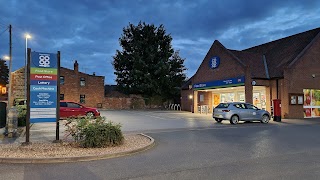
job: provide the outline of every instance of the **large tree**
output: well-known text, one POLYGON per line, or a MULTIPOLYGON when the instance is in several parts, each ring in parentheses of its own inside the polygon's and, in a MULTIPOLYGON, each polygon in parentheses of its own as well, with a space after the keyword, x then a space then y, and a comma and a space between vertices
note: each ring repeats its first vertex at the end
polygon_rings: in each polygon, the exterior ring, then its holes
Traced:
POLYGON ((113 58, 113 64, 115 71, 117 86, 123 92, 128 93, 141 94, 147 97, 160 96, 165 100, 171 99, 180 94, 179 88, 186 77, 184 72, 186 69, 184 65, 184 60, 179 55, 179 51, 175 51, 172 47, 171 43, 172 39, 171 35, 167 34, 162 24, 158 28, 152 24, 150 25, 145 23, 139 22, 140 23, 136 26, 130 23, 128 26, 123 29, 123 33, 119 39, 120 46, 122 47, 122 50, 117 50, 116 54, 113 58))
POLYGON ((0 86, 6 86, 7 83, 8 85, 8 80, 9 72, 8 67, 5 62, 4 60, 0 59, 0 86))

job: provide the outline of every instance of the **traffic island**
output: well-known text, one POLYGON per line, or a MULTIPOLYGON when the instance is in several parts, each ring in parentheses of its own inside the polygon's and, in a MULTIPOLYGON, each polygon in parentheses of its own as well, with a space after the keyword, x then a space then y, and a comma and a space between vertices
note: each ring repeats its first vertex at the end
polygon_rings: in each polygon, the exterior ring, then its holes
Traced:
POLYGON ((144 134, 137 134, 133 135, 124 135, 125 140, 123 144, 119 146, 112 147, 98 148, 83 148, 76 146, 71 142, 54 143, 42 142, 33 142, 27 145, 15 144, 4 144, 0 145, 0 163, 56 163, 71 162, 88 161, 105 159, 123 156, 130 155, 144 151, 149 149, 153 147, 155 143, 153 138, 144 134))

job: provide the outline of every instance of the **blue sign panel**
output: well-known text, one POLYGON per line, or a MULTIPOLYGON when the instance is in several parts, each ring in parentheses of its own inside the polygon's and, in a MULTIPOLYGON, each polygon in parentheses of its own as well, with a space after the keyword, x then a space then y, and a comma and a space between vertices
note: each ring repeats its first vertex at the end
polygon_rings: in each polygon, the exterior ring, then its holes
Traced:
POLYGON ((31 67, 48 68, 57 68, 57 54, 48 53, 32 52, 31 54, 32 56, 32 60, 31 58, 32 64, 31 62, 31 67))
POLYGON ((55 80, 30 80, 30 85, 45 85, 56 86, 57 85, 57 81, 55 80))
POLYGON ((217 88, 224 87, 237 86, 244 85, 245 79, 245 77, 244 76, 240 76, 242 77, 233 78, 222 80, 213 81, 201 83, 194 84, 193 87, 195 89, 202 89, 217 88))
POLYGON ((56 112, 57 108, 57 77, 56 79, 57 73, 57 54, 47 53, 31 52, 30 77, 30 123, 45 122, 55 122, 57 118, 56 112), (50 76, 52 78, 46 78, 50 76))
POLYGON ((37 100, 30 101, 30 108, 55 108, 57 104, 56 101, 57 97, 56 92, 37 92, 32 91, 30 94, 32 99, 36 99, 37 100))
POLYGON ((213 56, 209 61, 209 67, 212 69, 218 68, 220 64, 220 58, 217 56, 213 56))

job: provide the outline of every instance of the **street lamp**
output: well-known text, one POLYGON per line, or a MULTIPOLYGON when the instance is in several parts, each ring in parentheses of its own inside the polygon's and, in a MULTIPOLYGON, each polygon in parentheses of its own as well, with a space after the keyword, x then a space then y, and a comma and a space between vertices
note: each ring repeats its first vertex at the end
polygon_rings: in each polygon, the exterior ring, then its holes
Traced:
POLYGON ((10 57, 6 55, 2 57, 4 58, 3 59, 7 61, 10 60, 10 57))
POLYGON ((26 44, 25 51, 25 66, 24 73, 25 71, 24 76, 24 102, 26 103, 24 103, 26 106, 27 94, 27 50, 28 46, 27 42, 28 44, 28 39, 31 39, 31 35, 29 34, 25 34, 25 40, 26 44))

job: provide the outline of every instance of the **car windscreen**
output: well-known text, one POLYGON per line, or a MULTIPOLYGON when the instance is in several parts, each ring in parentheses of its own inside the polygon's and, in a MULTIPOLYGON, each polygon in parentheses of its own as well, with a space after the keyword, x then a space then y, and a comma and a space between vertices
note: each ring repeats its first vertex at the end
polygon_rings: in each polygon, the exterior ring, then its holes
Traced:
POLYGON ((229 104, 227 103, 220 103, 219 105, 214 108, 228 108, 229 106, 229 104))

